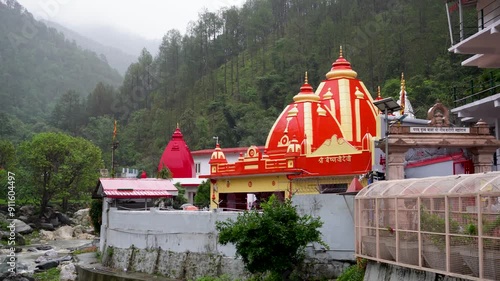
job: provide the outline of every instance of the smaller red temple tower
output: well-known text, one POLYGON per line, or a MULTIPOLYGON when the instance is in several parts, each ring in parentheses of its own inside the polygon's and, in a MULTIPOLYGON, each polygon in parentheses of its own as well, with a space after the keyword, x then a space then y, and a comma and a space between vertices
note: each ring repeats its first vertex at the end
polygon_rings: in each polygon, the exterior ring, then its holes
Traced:
POLYGON ((196 177, 195 171, 194 162, 193 158, 189 149, 183 138, 183 135, 180 130, 179 125, 177 127, 173 134, 171 139, 167 145, 163 153, 158 166, 158 171, 161 171, 162 167, 167 167, 171 172, 173 178, 192 178, 196 177))

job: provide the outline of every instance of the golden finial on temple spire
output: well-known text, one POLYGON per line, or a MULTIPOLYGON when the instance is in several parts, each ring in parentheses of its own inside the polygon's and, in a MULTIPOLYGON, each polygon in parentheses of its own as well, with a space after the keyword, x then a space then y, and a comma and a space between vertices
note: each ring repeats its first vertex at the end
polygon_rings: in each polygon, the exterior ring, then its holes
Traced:
POLYGON ((181 129, 179 127, 179 123, 177 121, 176 127, 177 125, 177 129, 181 129))
POLYGON ((343 52, 341 44, 340 47, 339 57, 343 57, 343 52))
POLYGON ((404 91, 405 89, 405 85, 404 74, 402 71, 401 76, 401 90, 404 91))
POLYGON ((306 70, 305 75, 305 84, 308 84, 308 74, 306 70))
POLYGON ((377 91, 377 98, 381 98, 381 93, 380 86, 378 86, 377 91))

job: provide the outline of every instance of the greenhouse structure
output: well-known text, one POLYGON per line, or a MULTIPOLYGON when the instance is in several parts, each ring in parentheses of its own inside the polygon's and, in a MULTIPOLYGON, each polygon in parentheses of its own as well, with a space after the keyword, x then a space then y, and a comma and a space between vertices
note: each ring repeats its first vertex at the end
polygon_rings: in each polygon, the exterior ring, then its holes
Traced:
POLYGON ((485 173, 386 181, 378 181, 361 190, 355 198, 356 256, 371 260, 473 280, 500 280, 500 172, 489 172, 485 173))

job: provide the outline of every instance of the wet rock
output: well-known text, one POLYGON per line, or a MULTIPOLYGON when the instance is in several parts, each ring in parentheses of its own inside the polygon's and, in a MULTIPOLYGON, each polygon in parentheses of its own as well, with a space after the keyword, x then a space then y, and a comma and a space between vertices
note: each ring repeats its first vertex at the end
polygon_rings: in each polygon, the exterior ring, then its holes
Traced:
POLYGON ((58 212, 55 212, 56 216, 60 222, 61 224, 66 225, 73 225, 75 224, 69 217, 62 213, 58 212))
POLYGON ((58 253, 53 249, 51 249, 47 251, 44 255, 49 260, 56 259, 58 257, 58 253))
POLYGON ((48 258, 44 256, 40 256, 33 262, 38 263, 44 263, 48 261, 48 258))
POLYGON ((36 270, 37 269, 42 271, 47 270, 51 268, 57 267, 59 265, 59 261, 57 260, 51 260, 40 264, 36 266, 36 270))
POLYGON ((37 249, 35 248, 28 248, 27 251, 30 252, 37 252, 37 249))
POLYGON ((51 231, 55 230, 54 225, 53 225, 50 223, 40 223, 40 228, 42 229, 51 231))
POLYGON ((75 265, 72 263, 66 263, 68 264, 64 264, 61 266, 60 281, 72 281, 76 280, 77 276, 76 269, 75 265))
POLYGON ((57 260, 60 262, 63 262, 72 261, 73 257, 71 255, 68 255, 64 256, 60 258, 56 259, 57 260))
POLYGON ((53 249, 53 247, 49 245, 40 245, 42 246, 37 246, 36 249, 38 250, 45 251, 53 249))

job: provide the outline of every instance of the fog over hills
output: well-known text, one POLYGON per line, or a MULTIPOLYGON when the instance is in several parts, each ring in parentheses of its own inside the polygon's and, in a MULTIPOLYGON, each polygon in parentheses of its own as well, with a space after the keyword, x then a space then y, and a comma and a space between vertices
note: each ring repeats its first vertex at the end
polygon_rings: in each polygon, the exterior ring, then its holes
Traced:
POLYGON ((108 62, 109 65, 114 68, 120 72, 120 74, 124 75, 128 67, 132 63, 137 59, 137 55, 130 54, 126 52, 119 48, 114 47, 105 45, 78 33, 55 22, 47 21, 43 21, 47 26, 52 27, 63 33, 66 39, 71 41, 75 41, 77 45, 81 46, 82 48, 90 50, 94 52, 102 59, 108 62))
POLYGON ((156 40, 147 39, 137 35, 119 30, 119 29, 109 26, 98 26, 87 25, 83 26, 67 26, 82 35, 106 46, 111 46, 137 58, 140 54, 142 49, 145 48, 154 56, 158 51, 161 41, 160 39, 156 40))

